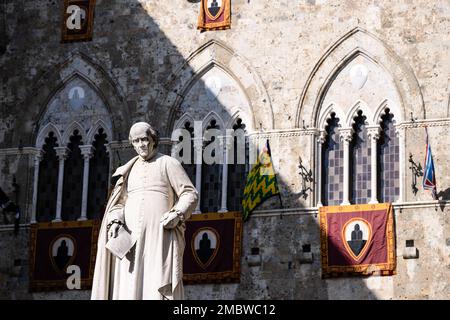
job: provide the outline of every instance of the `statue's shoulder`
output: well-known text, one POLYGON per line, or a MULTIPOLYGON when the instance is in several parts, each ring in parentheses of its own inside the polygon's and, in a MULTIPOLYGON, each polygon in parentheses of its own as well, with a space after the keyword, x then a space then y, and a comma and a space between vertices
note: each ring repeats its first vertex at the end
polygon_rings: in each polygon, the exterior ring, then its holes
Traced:
POLYGON ((179 161, 175 158, 168 155, 163 154, 159 153, 157 155, 157 161, 161 161, 163 164, 168 165, 175 165, 179 164, 179 161))

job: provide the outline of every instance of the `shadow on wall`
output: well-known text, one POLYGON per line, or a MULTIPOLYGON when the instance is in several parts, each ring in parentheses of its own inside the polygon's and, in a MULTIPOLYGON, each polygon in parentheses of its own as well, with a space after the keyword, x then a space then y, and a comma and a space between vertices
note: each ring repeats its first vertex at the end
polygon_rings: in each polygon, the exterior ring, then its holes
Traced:
MULTIPOLYGON (((138 121, 149 121, 162 133, 169 134, 174 128, 184 126, 187 121, 203 121, 203 126, 210 126, 214 122, 221 128, 232 128, 240 118, 247 131, 256 131, 261 127, 266 130, 273 129, 270 101, 261 80, 252 74, 253 83, 244 85, 239 79, 252 68, 243 58, 238 61, 243 68, 234 71, 225 61, 211 61, 201 68, 193 69, 151 17, 151 10, 137 0, 131 0, 126 2, 96 1, 93 41, 87 42, 60 44, 60 33, 54 31, 54 25, 44 21, 34 21, 40 25, 46 25, 45 33, 50 35, 48 42, 39 42, 29 33, 24 34, 19 42, 18 35, 22 34, 16 22, 8 38, 12 41, 7 46, 4 61, 5 76, 17 76, 17 70, 23 70, 32 65, 37 70, 34 79, 22 79, 20 91, 28 87, 34 88, 24 97, 17 96, 19 108, 9 104, 6 108, 17 120, 3 143, 6 147, 15 147, 21 140, 27 147, 34 147, 41 117, 47 111, 49 100, 71 82, 61 82, 60 71, 64 69, 72 57, 77 53, 83 63, 73 66, 73 75, 81 74, 80 80, 85 82, 96 91, 111 115, 113 140, 126 139, 130 125, 138 121), (32 48, 36 54, 13 58, 14 51, 25 52, 32 48), (89 78, 91 71, 102 78, 89 78), (185 74, 192 74, 187 79, 181 78, 185 74), (248 94, 252 89, 257 95, 248 94)), ((230 299, 240 298, 265 299, 328 299, 327 281, 320 279, 320 243, 318 225, 315 217, 309 214, 280 217, 260 217, 251 219, 245 224, 244 233, 241 284, 224 284, 216 291, 217 285, 198 285, 186 286, 187 297, 191 299, 219 298, 230 299), (315 257, 312 264, 301 264, 296 257, 305 250, 308 243, 315 257), (263 262, 259 266, 249 266, 246 259, 259 247, 263 262)), ((349 298, 375 298, 361 279, 341 280, 349 298)), ((23 298, 89 298, 89 293, 73 292, 28 295, 23 292, 23 298)), ((213 41, 201 47, 194 56, 200 57, 212 50, 219 50, 234 56, 235 52, 225 46, 213 41)), ((205 169, 214 178, 217 185, 214 190, 221 194, 222 168, 205 169)), ((61 15, 63 2, 54 2, 36 10, 49 11, 54 15, 61 15)), ((27 255, 27 248, 2 236, 2 242, 14 243, 16 255, 27 255)), ((286 182, 278 178, 279 188, 284 191, 283 198, 294 192, 286 182)), ((182 6, 191 10, 193 22, 198 12, 197 5, 183 1, 182 6)), ((132 154, 129 149, 118 152, 121 164, 128 160, 132 154)), ((273 197, 265 206, 279 209, 279 201, 273 197)), ((17 4, 14 10, 15 19, 24 13, 23 7, 17 4)), ((23 202, 31 198, 33 188, 29 187, 28 194, 23 193, 20 197, 23 202)), ((276 146, 271 146, 274 155, 278 152, 276 146)), ((221 199, 216 195, 209 195, 210 199, 221 199)), ((43 19, 44 15, 35 15, 35 19, 43 19)), ((170 148, 165 146, 164 153, 170 153, 170 148)), ((119 164, 115 155, 115 167, 119 164)), ((294 205, 286 202, 285 206, 294 205)))

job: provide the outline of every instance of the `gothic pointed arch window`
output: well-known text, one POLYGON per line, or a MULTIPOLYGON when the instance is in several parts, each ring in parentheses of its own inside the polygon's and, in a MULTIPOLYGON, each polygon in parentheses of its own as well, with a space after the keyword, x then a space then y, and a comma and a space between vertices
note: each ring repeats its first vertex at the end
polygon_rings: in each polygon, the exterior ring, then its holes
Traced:
POLYGON ((325 129, 326 133, 325 141, 323 146, 322 165, 322 180, 323 186, 322 201, 324 205, 337 205, 341 203, 343 198, 343 148, 340 140, 339 125, 340 119, 336 117, 336 113, 332 113, 331 118, 327 120, 327 125, 325 129))
POLYGON ((367 118, 360 109, 354 119, 352 140, 350 146, 350 161, 349 165, 350 169, 350 202, 353 204, 359 204, 368 203, 371 198, 371 146, 367 132, 366 123, 367 118))
POLYGON ((94 137, 94 141, 92 142, 93 150, 93 155, 90 160, 89 173, 89 180, 88 189, 89 191, 87 205, 87 217, 90 219, 102 219, 106 205, 108 193, 109 167, 109 158, 106 146, 108 143, 108 136, 103 128, 99 128, 94 137))
MULTIPOLYGON (((213 59, 210 63, 193 73, 176 75, 179 80, 173 91, 183 95, 183 99, 176 101, 172 107, 171 123, 175 124, 174 130, 182 129, 188 119, 194 127, 195 165, 191 166, 183 165, 190 177, 195 176, 195 186, 200 194, 198 204, 193 213, 195 214, 213 212, 223 213, 240 207, 238 195, 239 191, 228 184, 230 177, 232 185, 234 180, 230 175, 235 174, 244 168, 232 168, 226 164, 227 157, 225 145, 227 132, 232 129, 238 117, 247 126, 247 130, 252 130, 255 122, 254 112, 250 103, 249 96, 245 91, 246 86, 239 82, 239 78, 228 69, 221 66, 213 59), (214 157, 220 163, 213 163, 205 160, 213 147, 215 148, 214 157), (207 132, 213 129, 219 129, 216 137, 207 136, 207 132)), ((179 144, 174 143, 171 154, 176 157, 183 163, 187 157, 181 158, 178 149, 179 144)), ((177 136, 174 140, 179 141, 177 136)))
POLYGON ((39 164, 39 175, 37 195, 36 214, 36 218, 38 222, 43 222, 50 221, 54 218, 54 214, 56 211, 56 206, 58 182, 58 160, 55 149, 58 145, 57 139, 54 132, 52 130, 45 139, 45 143, 42 148, 43 152, 43 157, 39 164))
POLYGON ((84 162, 80 147, 83 143, 79 130, 74 130, 70 138, 70 141, 66 147, 69 149, 64 168, 64 176, 61 217, 65 221, 77 220, 81 214, 81 203, 83 183, 83 172, 84 162))
MULTIPOLYGON (((201 212, 205 213, 210 212, 216 212, 220 209, 221 199, 221 191, 222 175, 221 164, 216 162, 211 164, 205 163, 205 149, 211 144, 217 141, 218 137, 212 136, 209 140, 205 140, 203 147, 204 155, 202 163, 201 185, 200 208, 201 212)), ((208 123, 204 136, 206 136, 206 132, 213 129, 220 130, 217 120, 213 118, 208 123)), ((222 151, 215 148, 211 150, 211 157, 219 157, 220 155, 215 153, 222 151)))
POLYGON ((399 195, 399 151, 400 153, 399 139, 395 131, 394 120, 394 116, 387 107, 381 118, 381 133, 377 144, 378 150, 378 166, 377 171, 378 175, 377 179, 378 193, 379 202, 393 202, 397 200, 399 195))
POLYGON ((228 159, 232 160, 231 163, 227 163, 228 168, 227 195, 227 209, 231 211, 242 211, 242 201, 247 175, 247 166, 249 154, 247 142, 245 136, 245 131, 246 127, 241 118, 237 118, 232 128, 233 130, 233 143, 228 159))
POLYGON ((393 114, 387 107, 380 117, 381 121, 377 123, 370 123, 367 116, 360 110, 356 113, 351 127, 340 128, 341 136, 337 132, 339 125, 339 119, 332 113, 325 129, 325 137, 318 140, 321 153, 321 165, 318 169, 318 175, 320 182, 318 193, 318 205, 338 205, 353 204, 376 203, 380 202, 391 203, 399 200, 401 187, 400 172, 401 147, 396 128, 393 114), (348 150, 347 164, 345 158, 345 150, 348 150), (349 191, 347 200, 345 190, 349 191))
POLYGON ((108 107, 98 90, 93 84, 78 75, 73 75, 65 80, 50 99, 37 124, 38 130, 36 145, 38 149, 35 158, 35 191, 33 191, 32 222, 41 221, 66 221, 96 219, 101 217, 108 192, 110 156, 107 151, 108 139, 112 139, 112 131, 113 125, 108 107), (49 130, 53 132, 60 146, 48 144, 42 149, 43 139, 49 130), (52 196, 50 200, 47 189, 52 188, 52 196), (45 151, 41 158, 41 151, 45 151), (45 150, 50 148, 54 151, 45 150))

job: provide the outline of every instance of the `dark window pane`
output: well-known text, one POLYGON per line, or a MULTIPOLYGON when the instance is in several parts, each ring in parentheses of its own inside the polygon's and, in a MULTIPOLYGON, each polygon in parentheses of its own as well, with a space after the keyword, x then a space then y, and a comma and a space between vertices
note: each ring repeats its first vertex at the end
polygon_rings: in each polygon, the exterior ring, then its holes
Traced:
POLYGON ((399 184, 399 140, 395 132, 393 117, 388 108, 382 118, 381 126, 382 130, 378 144, 378 197, 380 202, 392 202, 396 201, 399 195, 399 188, 397 187, 399 184))
POLYGON ((65 161, 64 168, 64 175, 62 203, 61 216, 64 221, 70 221, 77 220, 81 214, 82 193, 83 183, 83 175, 84 161, 79 146, 83 144, 81 135, 79 134, 78 130, 75 130, 70 138, 70 141, 67 147, 70 150, 68 156, 65 161))
POLYGON ((37 208, 36 217, 38 222, 45 222, 50 221, 55 217, 56 211, 57 190, 59 162, 54 148, 58 146, 56 137, 52 131, 45 140, 43 148, 44 154, 40 163, 39 172, 38 189, 37 208))
POLYGON ((88 219, 99 219, 103 217, 104 212, 106 205, 108 193, 109 165, 109 157, 105 146, 108 142, 106 134, 102 128, 100 128, 94 138, 93 146, 94 150, 93 156, 90 160, 88 193, 87 212, 88 219))
POLYGON ((371 159, 370 161, 371 147, 368 137, 365 123, 366 118, 360 110, 355 118, 355 122, 353 126, 354 132, 350 146, 350 170, 351 174, 350 179, 350 189, 351 193, 350 198, 351 203, 358 204, 368 203, 370 199, 367 196, 370 185, 371 174, 370 167, 371 159))
POLYGON ((333 114, 329 120, 326 129, 327 134, 325 142, 322 149, 323 154, 322 157, 322 194, 326 196, 321 195, 323 205, 339 205, 342 201, 342 187, 343 172, 342 161, 343 153, 341 149, 338 127, 339 119, 333 114))

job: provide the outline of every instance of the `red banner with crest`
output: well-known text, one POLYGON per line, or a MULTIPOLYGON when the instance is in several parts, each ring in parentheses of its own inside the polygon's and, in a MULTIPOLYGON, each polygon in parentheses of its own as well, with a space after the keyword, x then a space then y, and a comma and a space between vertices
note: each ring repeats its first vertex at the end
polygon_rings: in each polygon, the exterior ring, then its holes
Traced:
POLYGON ((231 26, 231 0, 201 0, 200 7, 200 11, 198 21, 198 29, 203 31, 210 30, 220 30, 229 29, 231 26))
POLYGON ((93 274, 97 249, 97 242, 100 225, 100 220, 87 220, 85 221, 47 222, 32 224, 31 228, 30 251, 30 291, 65 290, 72 289, 70 285, 79 283, 80 287, 76 289, 90 289, 92 285, 93 274))
POLYGON ((185 284, 240 282, 240 266, 242 239, 242 214, 239 212, 194 214, 186 223, 186 230, 185 234, 186 246, 184 254, 183 273, 184 273, 183 280, 185 284))
POLYGON ((346 275, 390 275, 395 274, 396 263, 395 248, 395 241, 392 204, 387 203, 382 204, 368 204, 344 206, 328 206, 319 208, 321 239, 322 271, 322 278, 346 275))

